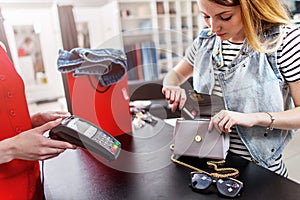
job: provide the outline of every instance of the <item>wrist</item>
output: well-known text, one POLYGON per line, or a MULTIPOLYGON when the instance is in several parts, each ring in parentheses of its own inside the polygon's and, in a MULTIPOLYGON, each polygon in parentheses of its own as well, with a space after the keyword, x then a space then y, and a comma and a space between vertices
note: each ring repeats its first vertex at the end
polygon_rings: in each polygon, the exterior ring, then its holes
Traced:
POLYGON ((0 142, 0 163, 5 163, 9 162, 14 159, 14 153, 13 153, 15 148, 14 145, 13 139, 11 138, 7 138, 9 139, 5 139, 0 142))
POLYGON ((163 80, 163 87, 178 86, 181 84, 181 80, 179 76, 174 70, 170 70, 165 76, 163 80))
MULTIPOLYGON (((258 126, 265 127, 269 127, 271 123, 271 119, 270 115, 265 112, 262 112, 258 113, 251 113, 252 116, 255 120, 253 126, 258 126)), ((272 127, 274 127, 274 121, 272 124, 272 127)), ((273 115, 271 112, 270 114, 273 116, 273 115)))
POLYGON ((265 134, 266 134, 273 130, 275 119, 275 118, 271 113, 267 112, 264 112, 268 115, 269 119, 269 123, 267 127, 266 126, 265 134))
POLYGON ((35 114, 34 114, 30 117, 31 119, 31 123, 33 128, 37 127, 38 125, 39 127, 39 120, 41 115, 40 112, 35 114))

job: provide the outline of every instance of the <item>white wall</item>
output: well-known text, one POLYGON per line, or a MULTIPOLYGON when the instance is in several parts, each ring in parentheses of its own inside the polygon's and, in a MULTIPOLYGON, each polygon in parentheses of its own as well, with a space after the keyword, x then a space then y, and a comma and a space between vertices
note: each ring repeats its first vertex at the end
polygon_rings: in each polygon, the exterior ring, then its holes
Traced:
POLYGON ((119 11, 118 6, 116 1, 102 6, 90 7, 83 7, 75 6, 73 10, 74 16, 76 22, 88 22, 89 31, 90 37, 91 48, 103 48, 107 47, 114 48, 123 48, 120 29, 120 22, 119 11))
POLYGON ((14 25, 33 25, 37 27, 40 31, 40 40, 45 70, 48 82, 47 84, 31 85, 32 84, 26 85, 26 94, 28 99, 28 103, 35 101, 47 100, 51 100, 64 95, 63 85, 61 75, 58 71, 57 68, 56 62, 58 54, 58 50, 62 47, 58 17, 56 9, 56 6, 47 6, 43 7, 2 7, 2 13, 5 20, 5 26, 6 32, 14 63, 16 68, 20 71, 20 64, 17 53, 17 49, 16 42, 14 37, 13 28, 14 25))

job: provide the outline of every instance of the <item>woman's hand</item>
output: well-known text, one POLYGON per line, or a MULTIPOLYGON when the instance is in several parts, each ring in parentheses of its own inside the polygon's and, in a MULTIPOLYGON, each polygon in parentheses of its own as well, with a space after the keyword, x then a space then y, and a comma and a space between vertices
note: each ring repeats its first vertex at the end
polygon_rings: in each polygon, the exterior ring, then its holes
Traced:
POLYGON ((229 133, 232 131, 232 127, 236 125, 238 125, 246 127, 250 127, 254 126, 257 122, 257 116, 253 113, 242 113, 231 111, 223 110, 211 118, 211 120, 209 124, 209 131, 210 131, 215 127, 219 133, 229 133))
POLYGON ((165 96, 166 100, 168 100, 169 103, 172 104, 172 110, 173 112, 176 111, 177 108, 182 109, 186 101, 186 95, 185 90, 178 86, 164 86, 162 90, 162 92, 165 96))
POLYGON ((8 162, 14 159, 31 160, 43 160, 55 157, 67 149, 76 149, 76 146, 64 141, 53 140, 43 136, 44 133, 54 127, 60 124, 62 120, 60 117, 59 119, 49 122, 43 125, 24 132, 16 136, 2 141, 1 143, 7 147, 6 152, 0 160, 0 163, 8 162))
POLYGON ((57 111, 55 112, 40 112, 35 114, 31 116, 31 120, 33 128, 36 127, 40 126, 48 122, 61 118, 63 119, 70 116, 70 114, 69 112, 57 111))

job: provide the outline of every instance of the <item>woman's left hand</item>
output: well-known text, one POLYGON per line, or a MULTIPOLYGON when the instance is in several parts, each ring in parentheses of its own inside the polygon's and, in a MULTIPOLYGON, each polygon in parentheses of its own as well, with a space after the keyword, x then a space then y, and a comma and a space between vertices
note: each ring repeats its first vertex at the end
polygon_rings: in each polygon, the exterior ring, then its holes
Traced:
POLYGON ((210 131, 215 127, 219 133, 229 133, 232 131, 232 127, 236 125, 238 125, 246 127, 251 127, 255 124, 256 120, 255 115, 250 113, 249 114, 245 113, 234 112, 234 111, 223 110, 211 118, 211 120, 209 124, 209 131, 210 131))
POLYGON ((69 112, 59 111, 52 111, 48 112, 40 112, 35 114, 31 116, 31 120, 33 128, 40 126, 48 122, 53 121, 57 119, 62 118, 62 119, 70 116, 70 114, 69 112))

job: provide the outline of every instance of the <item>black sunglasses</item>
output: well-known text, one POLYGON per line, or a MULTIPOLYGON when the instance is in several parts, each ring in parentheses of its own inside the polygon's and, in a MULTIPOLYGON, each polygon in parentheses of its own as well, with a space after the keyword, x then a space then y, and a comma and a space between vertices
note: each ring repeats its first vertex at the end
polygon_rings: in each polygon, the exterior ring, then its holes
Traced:
POLYGON ((215 183, 219 193, 227 197, 236 197, 239 193, 243 187, 243 183, 241 181, 231 178, 215 178, 208 174, 199 172, 191 172, 191 185, 192 189, 200 192, 204 192, 213 183, 215 183))

